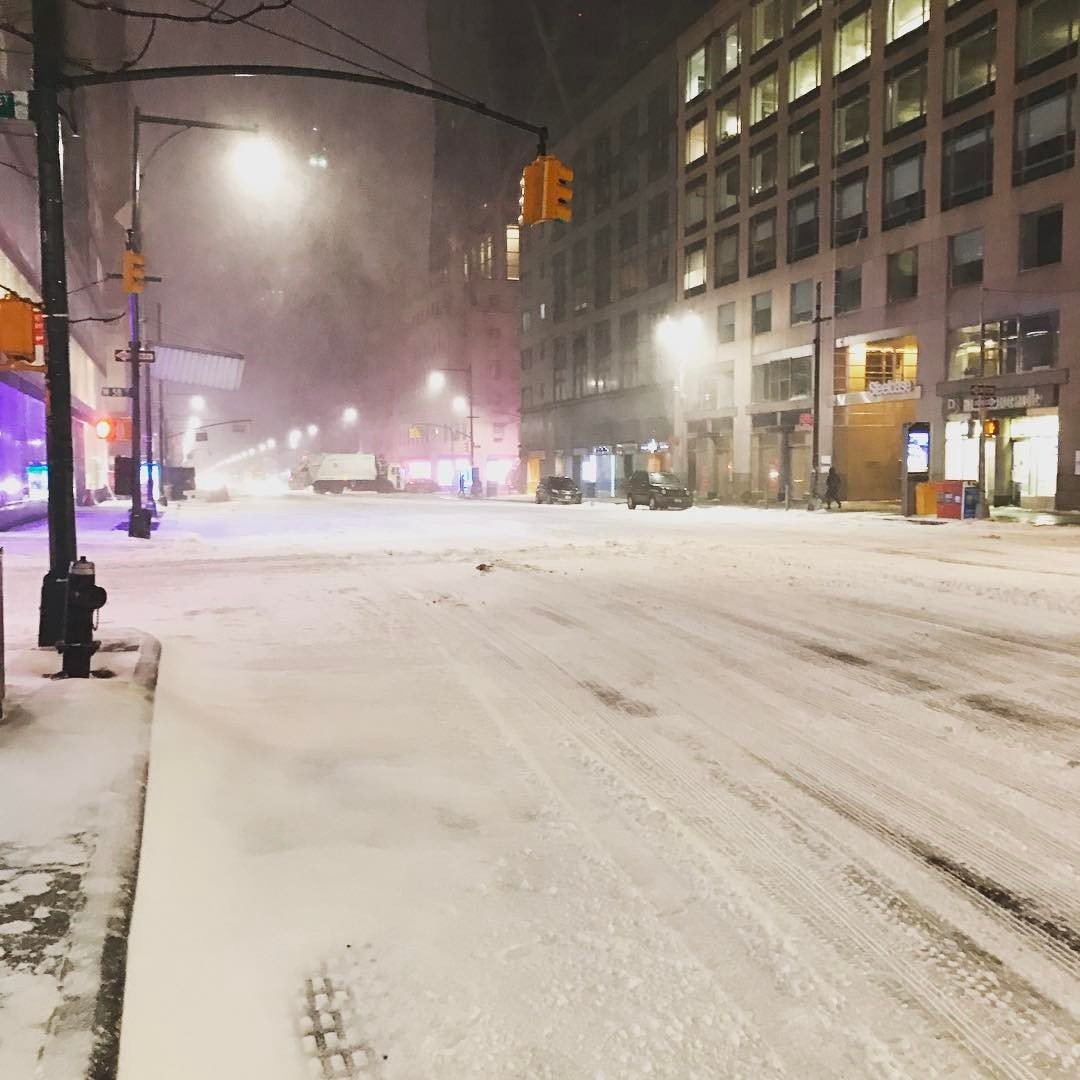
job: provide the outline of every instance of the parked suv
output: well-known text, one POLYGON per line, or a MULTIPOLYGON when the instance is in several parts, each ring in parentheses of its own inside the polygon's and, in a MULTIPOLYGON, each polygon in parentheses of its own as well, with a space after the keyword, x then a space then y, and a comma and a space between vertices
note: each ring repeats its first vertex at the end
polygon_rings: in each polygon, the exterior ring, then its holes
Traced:
POLYGON ((656 472, 638 471, 633 473, 627 486, 626 504, 629 509, 633 510, 639 505, 647 505, 652 510, 673 508, 685 510, 693 504, 693 499, 683 482, 676 474, 668 472, 656 472))
POLYGON ((582 492, 571 478, 559 476, 548 476, 540 480, 537 485, 535 498, 537 503, 569 503, 580 504, 582 500, 582 492))

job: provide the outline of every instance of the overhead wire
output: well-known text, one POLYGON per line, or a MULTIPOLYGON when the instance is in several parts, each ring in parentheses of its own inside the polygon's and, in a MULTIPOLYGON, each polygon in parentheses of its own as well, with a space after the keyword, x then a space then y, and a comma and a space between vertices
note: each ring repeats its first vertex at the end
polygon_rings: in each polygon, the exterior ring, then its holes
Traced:
POLYGON ((380 49, 356 35, 325 19, 294 1, 293 9, 310 20, 335 33, 379 57, 428 82, 433 86, 439 87, 477 104, 481 103, 479 99, 467 94, 455 87, 436 78, 429 73, 405 63, 386 51, 380 49))
POLYGON ((121 15, 133 18, 159 19, 186 24, 210 23, 215 25, 226 26, 244 23, 256 15, 267 12, 280 11, 291 6, 294 0, 262 0, 244 12, 230 13, 224 10, 227 0, 221 0, 211 5, 207 4, 208 14, 198 16, 186 16, 166 11, 154 11, 132 8, 106 0, 71 0, 75 4, 88 10, 121 15))

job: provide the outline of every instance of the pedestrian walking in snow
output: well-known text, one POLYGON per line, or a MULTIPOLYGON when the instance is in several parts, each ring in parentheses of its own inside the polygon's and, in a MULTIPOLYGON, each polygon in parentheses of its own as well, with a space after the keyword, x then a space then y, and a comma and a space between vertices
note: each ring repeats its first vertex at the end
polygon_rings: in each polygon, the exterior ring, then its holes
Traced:
POLYGON ((826 505, 827 510, 831 508, 832 503, 835 501, 838 509, 841 509, 840 490, 840 475, 833 466, 830 466, 826 477, 825 491, 826 505))

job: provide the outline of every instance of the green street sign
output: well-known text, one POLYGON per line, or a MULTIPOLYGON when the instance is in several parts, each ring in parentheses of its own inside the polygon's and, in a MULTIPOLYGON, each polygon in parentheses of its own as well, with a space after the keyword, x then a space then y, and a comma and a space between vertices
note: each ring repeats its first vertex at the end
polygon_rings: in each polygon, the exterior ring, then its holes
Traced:
POLYGON ((25 91, 0 91, 0 118, 20 120, 30 120, 29 103, 29 94, 25 91))

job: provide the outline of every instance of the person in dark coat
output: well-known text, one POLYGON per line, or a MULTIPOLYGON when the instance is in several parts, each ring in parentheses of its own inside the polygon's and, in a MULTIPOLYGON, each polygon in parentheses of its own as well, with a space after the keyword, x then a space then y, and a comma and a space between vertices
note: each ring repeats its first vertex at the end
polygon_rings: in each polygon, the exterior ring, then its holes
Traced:
POLYGON ((825 492, 826 508, 831 510, 831 505, 835 501, 838 509, 841 509, 840 490, 840 475, 833 466, 830 466, 826 477, 825 492))

